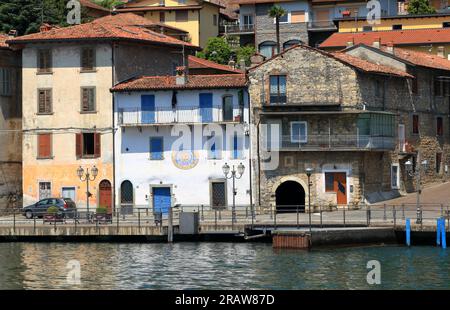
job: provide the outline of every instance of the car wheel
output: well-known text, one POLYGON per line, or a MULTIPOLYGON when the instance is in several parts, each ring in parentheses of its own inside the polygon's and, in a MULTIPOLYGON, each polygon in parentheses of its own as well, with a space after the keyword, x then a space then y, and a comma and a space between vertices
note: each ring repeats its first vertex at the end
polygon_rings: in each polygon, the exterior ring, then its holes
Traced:
POLYGON ((33 217, 33 213, 32 212, 28 210, 29 211, 26 211, 25 215, 27 219, 32 219, 33 217))

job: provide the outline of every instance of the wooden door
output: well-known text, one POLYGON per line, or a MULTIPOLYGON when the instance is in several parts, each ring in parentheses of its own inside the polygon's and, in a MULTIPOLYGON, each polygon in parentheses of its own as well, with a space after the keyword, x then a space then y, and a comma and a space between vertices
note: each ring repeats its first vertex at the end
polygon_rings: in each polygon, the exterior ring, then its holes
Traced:
POLYGON ((344 172, 340 172, 338 173, 334 173, 334 189, 337 195, 337 204, 339 205, 343 205, 347 204, 347 196, 346 177, 346 173, 344 172))
POLYGON ((111 184, 108 180, 104 180, 100 182, 99 187, 99 206, 107 208, 108 212, 108 213, 112 213, 112 191, 111 184))

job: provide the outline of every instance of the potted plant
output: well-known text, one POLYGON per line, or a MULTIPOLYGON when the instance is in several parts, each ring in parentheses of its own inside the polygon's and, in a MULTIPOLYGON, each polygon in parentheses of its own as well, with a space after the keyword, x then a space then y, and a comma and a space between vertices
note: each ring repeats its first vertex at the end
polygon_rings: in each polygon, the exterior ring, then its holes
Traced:
POLYGON ((100 223, 105 223, 109 222, 112 223, 112 214, 108 213, 108 208, 101 206, 96 209, 95 220, 100 223))
POLYGON ((62 222, 63 220, 63 216, 61 212, 59 211, 58 207, 54 206, 50 206, 46 211, 46 213, 43 218, 44 222, 62 222))

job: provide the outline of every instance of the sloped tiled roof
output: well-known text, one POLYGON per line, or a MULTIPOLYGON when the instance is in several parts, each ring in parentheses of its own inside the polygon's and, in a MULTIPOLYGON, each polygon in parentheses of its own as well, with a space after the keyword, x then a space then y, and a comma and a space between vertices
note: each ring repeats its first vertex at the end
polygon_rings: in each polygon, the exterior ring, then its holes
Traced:
POLYGON ((96 10, 108 12, 110 12, 110 10, 99 5, 89 0, 79 0, 81 6, 90 8, 96 10))
POLYGON ((296 0, 231 0, 230 3, 235 4, 243 5, 244 4, 249 4, 266 3, 277 3, 288 2, 292 2, 296 0))
POLYGON ((223 74, 219 75, 189 75, 187 78, 187 83, 182 85, 176 85, 176 76, 144 76, 132 79, 118 84, 110 90, 114 92, 135 91, 158 90, 183 89, 208 89, 231 88, 244 88, 247 84, 245 74, 223 74))
POLYGON ((4 34, 0 33, 0 49, 8 49, 10 48, 8 44, 6 42, 9 38, 10 37, 6 34, 4 34))
POLYGON ((234 69, 229 66, 216 63, 215 62, 203 59, 190 55, 188 57, 189 66, 190 69, 204 69, 208 68, 213 69, 224 71, 232 73, 242 74, 243 72, 240 70, 234 69))
POLYGON ((441 28, 439 29, 418 29, 404 30, 382 31, 351 33, 334 33, 319 46, 321 48, 337 48, 346 47, 348 42, 353 42, 353 44, 361 44, 372 45, 374 41, 380 41, 380 44, 385 45, 389 44, 398 45, 431 44, 429 43, 450 43, 450 28, 441 28))
POLYGON ((199 48, 191 44, 147 29, 144 26, 149 25, 149 21, 145 19, 145 22, 138 16, 131 13, 122 14, 103 17, 88 23, 67 27, 55 29, 37 33, 21 36, 8 41, 9 44, 16 44, 55 41, 68 41, 91 40, 112 40, 135 41, 145 43, 171 45, 184 45, 193 48, 199 48))
MULTIPOLYGON (((439 56, 422 52, 409 50, 402 48, 395 47, 393 50, 395 56, 416 65, 429 68, 445 70, 450 70, 450 61, 446 59, 439 56)), ((388 49, 385 47, 380 48, 384 51, 388 49)))

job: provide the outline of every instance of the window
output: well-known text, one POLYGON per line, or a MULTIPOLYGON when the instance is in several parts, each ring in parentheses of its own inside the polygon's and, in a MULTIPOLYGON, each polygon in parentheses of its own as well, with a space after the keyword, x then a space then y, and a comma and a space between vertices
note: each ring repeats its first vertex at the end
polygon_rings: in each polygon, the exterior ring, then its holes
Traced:
POLYGON ((233 138, 233 146, 232 159, 243 159, 243 149, 244 147, 243 142, 243 138, 239 136, 238 135, 236 132, 233 138))
POLYGON ((328 192, 334 192, 334 173, 325 172, 325 191, 328 192))
POLYGON ((271 41, 265 41, 259 45, 259 50, 260 54, 267 58, 271 58, 272 56, 276 54, 277 45, 275 42, 271 41))
POLYGON ((150 159, 153 160, 163 160, 164 158, 163 153, 164 155, 163 142, 163 138, 161 137, 151 137, 150 140, 150 159))
POLYGON ((299 40, 290 40, 284 43, 283 44, 283 50, 290 48, 294 46, 303 43, 299 40))
POLYGON ((163 23, 165 22, 165 12, 160 12, 159 15, 160 22, 163 23))
POLYGON ((186 11, 182 10, 184 11, 176 11, 175 16, 176 23, 177 22, 184 22, 188 21, 188 13, 187 9, 186 11))
POLYGON ((290 122, 291 128, 291 142, 296 143, 306 143, 307 141, 307 122, 303 121, 299 121, 295 122, 290 122))
POLYGON ((418 92, 419 84, 417 76, 413 78, 411 82, 411 91, 413 94, 417 94, 418 92))
POLYGON ((95 87, 82 87, 81 90, 81 112, 95 112, 96 108, 96 96, 95 87))
POLYGON ((304 23, 305 21, 305 11, 292 11, 291 14, 291 23, 304 23))
POLYGON ((217 208, 217 207, 221 208, 226 207, 227 203, 226 190, 226 185, 225 181, 215 181, 211 182, 211 205, 213 208, 217 208))
POLYGON ((81 51, 81 71, 93 71, 95 68, 95 49, 91 48, 83 48, 81 51))
POLYGON ((392 30, 401 30, 402 29, 402 25, 400 24, 395 24, 397 25, 392 25, 392 30))
POLYGON ((39 89, 38 92, 38 114, 48 114, 52 113, 52 90, 50 89, 39 89))
POLYGON ((121 205, 128 204, 133 204, 134 199, 133 198, 133 186, 131 182, 127 180, 126 180, 121 183, 120 198, 121 205))
POLYGON ((438 78, 435 78, 434 81, 434 95, 437 96, 443 96, 444 91, 443 88, 444 84, 442 80, 438 78))
MULTIPOLYGON (((279 18, 279 23, 289 23, 289 17, 290 13, 286 13, 286 14, 280 17, 279 18)), ((274 23, 276 23, 276 19, 274 17, 274 23)))
MULTIPOLYGON (((51 183, 49 182, 39 182, 39 200, 40 200, 52 197, 51 196, 51 183)), ((48 202, 46 201, 45 201, 44 204, 48 202)), ((41 204, 41 202, 38 203, 41 204)))
POLYGON ((217 14, 213 14, 213 25, 216 26, 217 26, 218 22, 217 14))
POLYGON ((41 49, 39 50, 38 51, 38 56, 37 61, 38 73, 51 73, 52 67, 52 54, 50 49, 41 49))
POLYGON ((450 22, 443 22, 443 26, 441 27, 446 28, 450 28, 450 22))
POLYGON ((76 136, 76 154, 77 158, 96 158, 101 156, 101 137, 100 133, 77 133, 76 136))
POLYGON ((11 70, 8 68, 0 68, 0 95, 4 96, 8 96, 11 95, 11 70))
POLYGON ((442 153, 436 153, 436 159, 435 163, 436 167, 435 165, 436 173, 439 174, 440 172, 441 165, 442 159, 442 153))
POLYGON ((443 128, 443 118, 441 117, 437 117, 436 120, 436 133, 438 136, 442 136, 444 131, 443 128))
POLYGON ((392 164, 391 167, 391 188, 394 189, 399 189, 399 181, 400 183, 399 175, 400 177, 399 170, 399 164, 392 164))
POLYGON ((251 25, 255 24, 253 22, 253 15, 243 15, 242 19, 243 23, 243 25, 251 25))
POLYGON ((273 104, 284 104, 287 102, 286 89, 286 76, 284 75, 272 75, 274 76, 270 76, 270 103, 273 104))
POLYGON ((416 114, 412 116, 413 120, 412 119, 413 124, 412 125, 412 133, 415 134, 419 134, 419 115, 416 115, 416 114))
POLYGON ((52 141, 51 137, 52 137, 50 133, 46 133, 44 134, 38 134, 37 137, 37 141, 38 145, 37 150, 38 153, 37 158, 40 159, 47 159, 52 157, 52 141))
POLYGON ((233 97, 231 96, 224 96, 222 99, 222 107, 223 121, 233 121, 233 97))
POLYGON ((363 26, 363 32, 371 32, 372 30, 372 26, 363 26))

